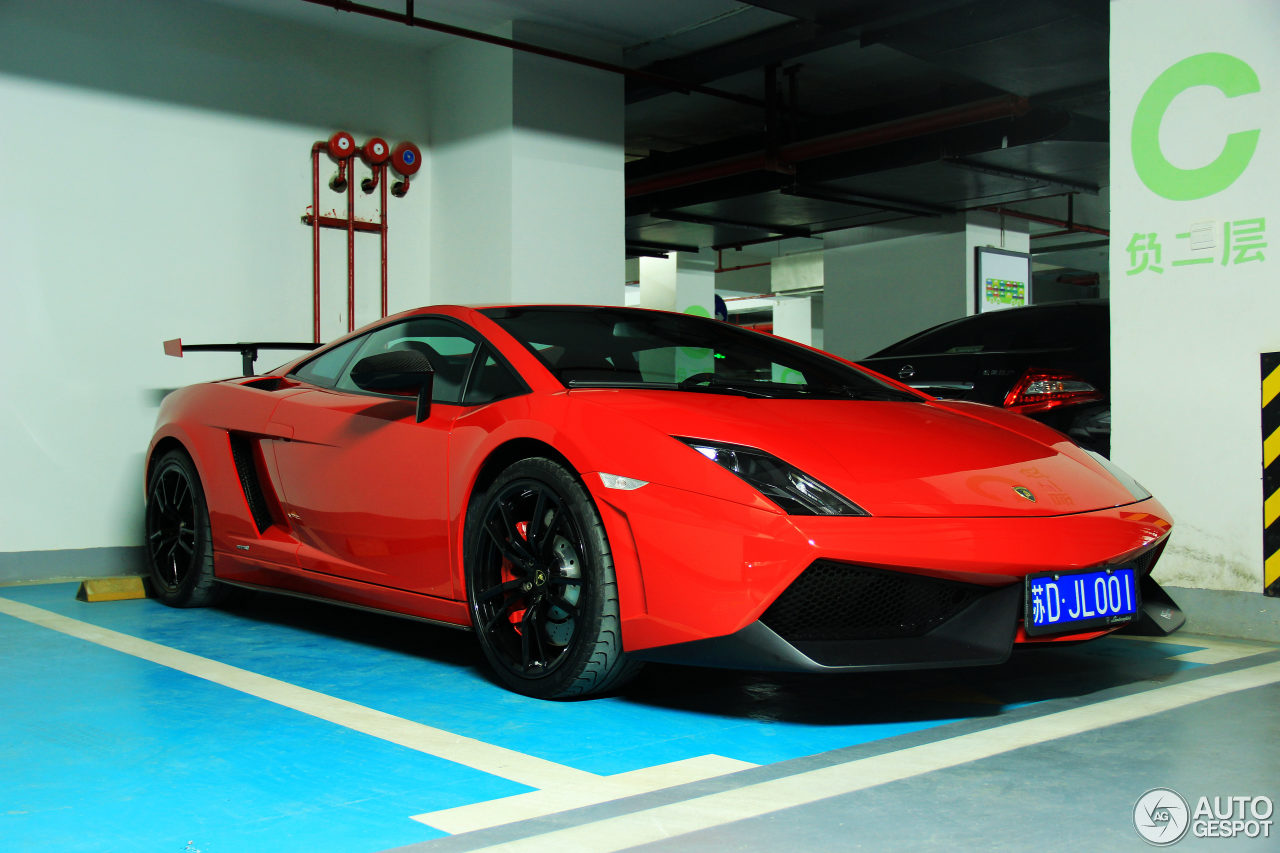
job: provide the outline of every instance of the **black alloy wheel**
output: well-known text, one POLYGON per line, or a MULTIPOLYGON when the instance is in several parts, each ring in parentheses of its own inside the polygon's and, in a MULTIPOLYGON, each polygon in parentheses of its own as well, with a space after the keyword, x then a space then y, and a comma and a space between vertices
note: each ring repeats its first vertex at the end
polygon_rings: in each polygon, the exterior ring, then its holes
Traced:
POLYGON ((495 674, 505 686, 524 694, 546 699, 585 696, 618 686, 640 668, 625 658, 621 646, 618 599, 611 555, 599 515, 585 487, 565 468, 549 459, 533 458, 514 463, 473 505, 467 521, 467 587, 473 625, 495 674))
POLYGON ((175 607, 205 606, 217 602, 223 589, 215 583, 213 575, 213 556, 208 512, 198 475, 191 460, 183 451, 174 449, 164 454, 154 465, 148 484, 145 517, 146 552, 153 596, 175 607))

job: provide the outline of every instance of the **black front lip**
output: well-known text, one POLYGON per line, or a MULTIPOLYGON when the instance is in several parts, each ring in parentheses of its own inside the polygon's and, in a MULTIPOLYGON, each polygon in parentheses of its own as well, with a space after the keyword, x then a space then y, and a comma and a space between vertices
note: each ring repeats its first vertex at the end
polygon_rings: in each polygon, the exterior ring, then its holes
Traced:
POLYGON ((918 669, 1000 664, 1009 658, 1021 614, 1023 585, 1016 583, 996 588, 923 636, 883 639, 789 642, 758 620, 732 635, 649 649, 633 653, 636 658, 649 661, 735 669, 794 672, 843 672, 918 669))

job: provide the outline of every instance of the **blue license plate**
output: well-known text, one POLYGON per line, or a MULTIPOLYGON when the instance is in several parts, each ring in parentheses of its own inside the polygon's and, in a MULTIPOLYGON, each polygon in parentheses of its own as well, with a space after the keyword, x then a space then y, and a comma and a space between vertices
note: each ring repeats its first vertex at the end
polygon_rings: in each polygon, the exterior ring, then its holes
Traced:
POLYGON ((1132 568, 1119 567, 1095 571, 1042 573, 1027 576, 1024 627, 1027 635, 1032 636, 1055 633, 1076 632, 1115 627, 1132 621, 1138 612, 1139 600, 1135 573, 1132 568))

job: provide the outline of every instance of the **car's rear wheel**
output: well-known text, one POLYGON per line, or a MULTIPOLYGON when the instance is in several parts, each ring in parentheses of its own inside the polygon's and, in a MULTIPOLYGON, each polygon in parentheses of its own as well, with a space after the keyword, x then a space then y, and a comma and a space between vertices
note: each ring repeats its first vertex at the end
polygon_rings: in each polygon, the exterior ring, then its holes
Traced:
POLYGON ((587 696, 617 687, 637 671, 640 665, 627 659, 622 649, 617 588, 609 545, 599 515, 585 487, 561 465, 546 458, 529 458, 510 465, 472 506, 467 522, 467 589, 472 621, 485 654, 499 680, 510 689, 531 696, 550 699, 587 696))
POLYGON ((208 511, 198 474, 189 456, 181 450, 175 449, 167 452, 154 464, 148 483, 145 516, 146 552, 153 596, 176 608, 211 605, 221 598, 223 588, 214 581, 213 554, 208 511))

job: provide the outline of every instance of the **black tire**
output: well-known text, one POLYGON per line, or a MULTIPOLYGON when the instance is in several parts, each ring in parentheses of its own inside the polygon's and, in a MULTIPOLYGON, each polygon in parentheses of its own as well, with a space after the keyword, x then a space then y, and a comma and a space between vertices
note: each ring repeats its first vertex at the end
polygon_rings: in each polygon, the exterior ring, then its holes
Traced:
POLYGON ((211 605, 221 600, 225 588, 214 581, 213 554, 208 511, 199 477, 192 460, 185 452, 175 449, 165 453, 154 465, 148 483, 145 515, 146 551, 152 596, 173 607, 195 607, 211 605))
POLYGON ((584 697, 618 687, 637 673, 641 665, 628 659, 622 650, 617 587, 610 550, 600 517, 585 487, 560 464, 545 458, 532 458, 513 463, 471 507, 468 514, 465 552, 468 601, 473 625, 483 650, 499 681, 514 692, 545 699, 584 697))

